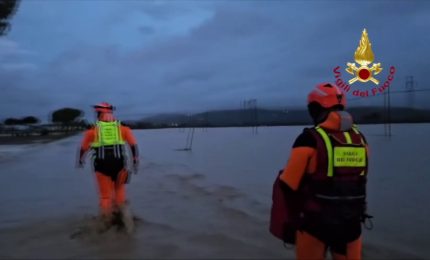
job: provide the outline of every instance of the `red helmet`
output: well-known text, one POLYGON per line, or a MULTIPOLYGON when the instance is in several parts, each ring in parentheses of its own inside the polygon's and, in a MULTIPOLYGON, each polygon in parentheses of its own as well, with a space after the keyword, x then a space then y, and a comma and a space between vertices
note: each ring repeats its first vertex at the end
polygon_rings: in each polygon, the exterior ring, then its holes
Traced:
POLYGON ((318 85, 309 93, 308 98, 308 104, 315 102, 319 104, 323 107, 326 108, 330 108, 336 105, 342 105, 344 108, 346 105, 346 99, 344 94, 343 91, 333 84, 327 83, 322 83, 318 85))
POLYGON ((94 106, 95 110, 95 111, 105 113, 110 113, 114 110, 115 110, 114 106, 113 106, 110 104, 106 102, 101 102, 103 103, 100 103, 94 106))

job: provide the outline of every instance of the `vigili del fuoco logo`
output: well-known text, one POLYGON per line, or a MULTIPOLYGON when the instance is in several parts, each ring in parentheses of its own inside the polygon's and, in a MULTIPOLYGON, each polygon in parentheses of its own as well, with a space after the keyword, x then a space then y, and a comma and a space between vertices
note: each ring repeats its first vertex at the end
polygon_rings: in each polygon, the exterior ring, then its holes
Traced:
POLYGON ((336 85, 346 93, 348 93, 352 90, 352 96, 365 97, 374 96, 382 93, 388 89, 394 78, 394 75, 396 71, 394 66, 391 66, 386 80, 381 85, 377 76, 383 69, 380 62, 374 64, 373 61, 375 60, 370 41, 366 29, 364 29, 357 50, 355 51, 354 58, 356 63, 349 63, 348 61, 346 71, 354 77, 348 80, 348 84, 341 78, 341 68, 339 65, 333 70, 336 81, 336 85), (371 81, 375 86, 370 89, 354 89, 350 86, 358 81, 364 83, 371 81))

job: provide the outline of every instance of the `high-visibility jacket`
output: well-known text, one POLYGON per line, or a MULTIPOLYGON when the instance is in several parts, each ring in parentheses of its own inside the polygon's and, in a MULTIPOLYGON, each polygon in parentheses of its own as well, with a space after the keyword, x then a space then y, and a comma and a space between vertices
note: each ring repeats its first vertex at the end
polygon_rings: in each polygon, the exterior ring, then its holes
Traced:
POLYGON ((105 121, 97 121, 95 128, 96 132, 95 139, 93 143, 91 145, 92 148, 97 148, 102 146, 123 145, 125 144, 121 134, 121 125, 119 121, 103 122, 105 121))
POLYGON ((130 128, 126 126, 121 125, 119 121, 106 122, 102 121, 98 121, 95 126, 85 132, 85 134, 81 144, 81 150, 85 152, 86 151, 91 148, 95 150, 95 158, 104 159, 106 154, 112 154, 116 159, 122 156, 124 143, 127 143, 132 146, 137 145, 136 140, 130 128))
POLYGON ((365 140, 362 135, 355 126, 346 131, 332 130, 327 130, 319 126, 305 130, 313 136, 316 141, 316 159, 317 165, 314 174, 305 174, 299 190, 303 197, 304 204, 302 209, 306 213, 321 214, 321 218, 327 218, 327 221, 335 223, 343 221, 352 221, 355 217, 358 222, 364 214, 366 199, 366 189, 368 162, 365 140))
MULTIPOLYGON (((349 114, 340 112, 331 112, 325 121, 316 127, 304 129, 303 133, 297 137, 290 154, 289 160, 279 177, 281 183, 286 184, 291 192, 284 193, 288 208, 282 208, 278 202, 282 200, 279 190, 281 186, 274 184, 274 192, 274 199, 272 211, 287 211, 288 217, 287 222, 283 223, 276 214, 272 214, 273 229, 284 226, 293 232, 290 236, 294 238, 294 229, 302 230, 324 242, 330 244, 335 240, 340 243, 348 243, 358 238, 361 234, 360 217, 365 214, 367 173, 369 152, 365 138, 356 127, 345 127, 345 122, 353 120, 349 114), (344 231, 339 233, 339 228, 344 231)), ((274 236, 283 237, 283 230, 277 232, 274 236)), ((286 242, 286 236, 282 239, 286 242)))

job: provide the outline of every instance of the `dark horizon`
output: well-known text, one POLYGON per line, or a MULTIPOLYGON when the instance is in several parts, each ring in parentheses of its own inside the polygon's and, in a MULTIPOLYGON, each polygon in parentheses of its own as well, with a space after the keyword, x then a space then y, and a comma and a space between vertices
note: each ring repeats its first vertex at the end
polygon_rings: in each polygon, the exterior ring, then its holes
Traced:
MULTIPOLYGON (((354 62, 354 53, 357 48, 364 28, 368 33, 376 63, 381 63, 383 71, 374 77, 382 84, 387 77, 391 66, 395 66, 396 72, 391 87, 393 105, 409 102, 393 92, 406 90, 406 76, 414 76, 415 88, 424 88, 428 73, 426 61, 430 59, 428 26, 429 22, 430 1, 418 1, 312 2, 284 1, 216 1, 125 1, 21 1, 11 21, 12 28, 8 34, 0 38, 0 73, 2 97, 0 104, 0 117, 26 116, 30 113, 42 118, 49 111, 64 107, 82 108, 89 117, 92 113, 91 105, 104 101, 115 104, 119 119, 172 111, 197 111, 240 106, 242 100, 257 98, 259 106, 276 105, 305 106, 307 93, 319 82, 335 82, 334 68, 340 65, 343 81, 348 81, 352 76, 345 71, 347 62, 354 62)), ((412 103, 418 107, 429 107, 429 92, 419 92, 412 103)), ((356 82, 353 86, 361 90, 376 87, 373 83, 356 82)), ((358 105, 370 105, 376 102, 369 98, 353 102, 358 105)))

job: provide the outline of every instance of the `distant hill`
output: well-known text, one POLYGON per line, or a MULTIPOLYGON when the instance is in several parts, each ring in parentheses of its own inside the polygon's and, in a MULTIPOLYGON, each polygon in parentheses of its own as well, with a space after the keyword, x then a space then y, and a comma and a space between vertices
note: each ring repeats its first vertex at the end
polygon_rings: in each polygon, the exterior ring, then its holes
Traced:
POLYGON ((172 113, 168 114, 169 113, 162 113, 164 114, 159 114, 154 116, 146 117, 142 120, 142 121, 154 124, 169 124, 173 122, 187 122, 189 118, 189 116, 185 114, 176 113, 172 113))
POLYGON ((430 122, 430 110, 409 108, 405 107, 392 107, 389 112, 385 111, 383 107, 359 107, 347 109, 353 116, 356 122, 362 124, 375 124, 382 123, 390 121, 392 123, 411 123, 430 122))
MULTIPOLYGON (((208 111, 200 113, 190 114, 173 113, 169 114, 162 114, 144 118, 140 120, 125 122, 133 128, 154 128, 177 127, 218 127, 241 126, 252 126, 256 125, 261 126, 292 125, 306 125, 313 124, 307 110, 303 109, 291 109, 287 110, 275 109, 264 109, 260 108, 253 110, 241 110, 237 109, 208 111)), ((388 118, 388 114, 383 107, 353 107, 348 110, 352 115, 356 123, 363 124, 373 124, 384 123, 388 118)), ((395 107, 390 110, 391 123, 405 123, 430 122, 430 110, 426 110, 400 107, 395 107)))

